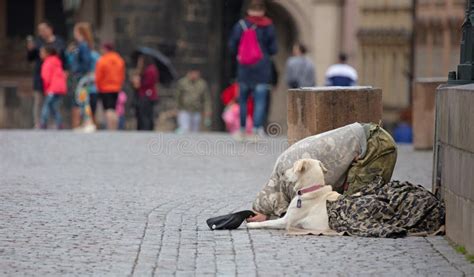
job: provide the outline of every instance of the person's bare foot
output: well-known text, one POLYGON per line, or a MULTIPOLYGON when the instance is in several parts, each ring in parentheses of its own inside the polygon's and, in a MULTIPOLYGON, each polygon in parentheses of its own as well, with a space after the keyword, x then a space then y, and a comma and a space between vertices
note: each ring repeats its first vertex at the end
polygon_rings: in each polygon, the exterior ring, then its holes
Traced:
POLYGON ((256 215, 247 219, 247 222, 260 222, 265 221, 269 218, 266 215, 258 213, 256 213, 256 215))

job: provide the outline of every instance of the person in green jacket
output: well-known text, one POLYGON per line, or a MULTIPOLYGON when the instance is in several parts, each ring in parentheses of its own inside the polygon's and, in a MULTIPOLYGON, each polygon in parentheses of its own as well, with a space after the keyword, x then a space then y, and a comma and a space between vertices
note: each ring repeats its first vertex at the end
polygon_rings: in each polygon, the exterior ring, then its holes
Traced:
POLYGON ((197 132, 200 130, 201 120, 204 116, 204 124, 209 128, 211 124, 211 103, 210 92, 206 81, 202 78, 199 70, 193 69, 188 72, 187 75, 179 80, 177 86, 177 98, 178 120, 178 132, 182 133, 193 132, 197 132))

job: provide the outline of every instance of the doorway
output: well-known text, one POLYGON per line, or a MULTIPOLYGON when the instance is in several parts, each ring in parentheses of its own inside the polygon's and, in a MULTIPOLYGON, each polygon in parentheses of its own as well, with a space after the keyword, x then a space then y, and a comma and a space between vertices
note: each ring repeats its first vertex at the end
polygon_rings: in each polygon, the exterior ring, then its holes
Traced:
MULTIPOLYGON (((277 83, 273 88, 270 94, 269 111, 267 123, 276 123, 281 127, 279 132, 286 135, 287 125, 286 121, 287 113, 286 93, 287 89, 284 78, 286 61, 291 54, 292 45, 298 40, 298 34, 294 20, 284 7, 272 1, 267 1, 266 5, 267 9, 267 16, 273 20, 277 35, 278 53, 272 59, 274 63, 277 74, 277 83)), ((245 15, 245 10, 247 1, 241 0, 223 0, 221 6, 221 48, 221 54, 219 66, 220 81, 219 86, 221 91, 229 85, 235 80, 237 64, 235 58, 231 54, 228 48, 228 39, 235 23, 245 15)), ((221 103, 219 111, 221 112, 223 108, 221 103)))

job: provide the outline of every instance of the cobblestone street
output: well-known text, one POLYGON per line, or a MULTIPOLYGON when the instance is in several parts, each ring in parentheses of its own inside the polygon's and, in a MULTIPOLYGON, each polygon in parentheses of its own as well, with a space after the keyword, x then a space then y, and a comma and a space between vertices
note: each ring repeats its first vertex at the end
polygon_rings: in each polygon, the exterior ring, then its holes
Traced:
MULTIPOLYGON (((255 195, 268 178, 277 157, 285 147, 285 139, 270 139, 258 145, 236 143, 228 136, 221 134, 202 134, 194 136, 180 136, 171 134, 124 132, 120 133, 101 132, 89 135, 68 132, 0 131, 0 276, 53 276, 60 275, 133 276, 167 275, 186 276, 218 275, 263 276, 287 275, 294 276, 474 276, 474 265, 468 263, 462 255, 456 253, 443 237, 392 239, 375 239, 346 237, 290 236, 281 231, 247 230, 244 225, 234 231, 210 231, 204 221, 209 217, 249 208, 255 195)), ((413 152, 410 146, 401 146, 394 178, 422 183, 430 189, 432 152, 413 152)))

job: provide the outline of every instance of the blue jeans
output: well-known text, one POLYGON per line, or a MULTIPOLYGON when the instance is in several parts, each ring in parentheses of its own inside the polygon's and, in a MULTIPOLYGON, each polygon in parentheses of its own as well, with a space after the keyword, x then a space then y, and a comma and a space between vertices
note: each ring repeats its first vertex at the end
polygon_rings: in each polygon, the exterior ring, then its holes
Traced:
POLYGON ((62 97, 61 95, 57 95, 52 94, 48 95, 44 98, 44 100, 43 105, 41 113, 41 127, 46 128, 48 124, 48 121, 50 113, 52 114, 55 119, 57 127, 60 128, 62 127, 62 119, 60 110, 60 106, 62 97))
POLYGON ((247 100, 249 96, 253 93, 254 101, 254 113, 253 118, 254 124, 254 128, 260 128, 263 124, 266 117, 266 108, 268 104, 267 101, 267 96, 269 92, 269 84, 261 84, 251 85, 243 83, 239 83, 239 94, 240 116, 240 124, 241 128, 245 128, 246 124, 247 110, 247 100))
POLYGON ((126 120, 124 115, 120 115, 122 116, 119 116, 118 121, 118 130, 125 130, 126 120))

